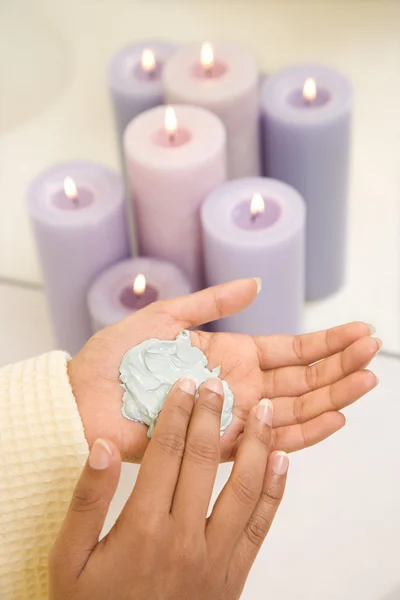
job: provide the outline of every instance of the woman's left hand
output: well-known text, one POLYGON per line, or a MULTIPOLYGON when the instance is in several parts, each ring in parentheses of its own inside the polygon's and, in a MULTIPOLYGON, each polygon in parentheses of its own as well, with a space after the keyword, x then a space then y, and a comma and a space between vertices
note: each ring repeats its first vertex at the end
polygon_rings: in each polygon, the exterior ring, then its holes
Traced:
MULTIPOLYGON (((234 419, 221 440, 221 459, 228 460, 234 458, 250 409, 264 396, 272 399, 274 407, 273 435, 272 448, 292 452, 318 443, 343 427, 346 419, 339 411, 373 389, 377 383, 376 376, 365 368, 380 348, 380 341, 371 337, 370 326, 361 322, 354 322, 328 330, 299 336, 282 335, 252 336, 223 333, 210 333, 196 330, 191 332, 192 344, 200 348, 208 358, 210 368, 221 365, 220 377, 228 382, 235 396, 234 419)), ((125 460, 140 462, 148 443, 146 426, 129 421, 121 415, 122 391, 119 379, 119 369, 122 358, 128 349, 148 338, 173 339, 184 329, 194 327, 235 313, 247 307, 257 296, 257 282, 253 279, 243 279, 204 290, 189 296, 154 303, 93 336, 83 348, 69 363, 69 375, 89 445, 100 436, 113 440, 121 450, 125 460)))

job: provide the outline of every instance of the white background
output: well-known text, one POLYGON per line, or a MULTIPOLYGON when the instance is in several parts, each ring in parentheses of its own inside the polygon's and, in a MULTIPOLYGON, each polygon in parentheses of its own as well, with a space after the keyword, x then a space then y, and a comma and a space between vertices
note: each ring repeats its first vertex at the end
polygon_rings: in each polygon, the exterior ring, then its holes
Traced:
MULTIPOLYGON (((400 3, 395 1, 254 1, 86 0, 0 0, 0 277, 40 284, 40 274, 24 206, 24 194, 28 181, 51 162, 72 158, 90 158, 118 168, 117 155, 104 71, 108 57, 123 44, 148 37, 167 37, 179 41, 214 39, 236 40, 252 49, 266 72, 294 62, 313 61, 330 64, 347 74, 355 85, 354 136, 350 220, 349 275, 347 287, 334 298, 307 306, 307 329, 321 328, 356 317, 375 324, 387 350, 400 352, 399 230, 400 168, 400 3)), ((325 444, 293 456, 286 498, 268 541, 255 565, 243 596, 244 600, 400 600, 400 454, 398 382, 400 361, 381 356, 373 364, 382 382, 375 391, 347 411, 348 426, 325 444)), ((42 291, 2 283, 0 287, 0 365, 46 351, 53 345, 42 291)), ((136 468, 127 465, 109 522, 113 520, 133 483, 136 468)), ((230 467, 221 466, 216 489, 222 486, 230 467)))

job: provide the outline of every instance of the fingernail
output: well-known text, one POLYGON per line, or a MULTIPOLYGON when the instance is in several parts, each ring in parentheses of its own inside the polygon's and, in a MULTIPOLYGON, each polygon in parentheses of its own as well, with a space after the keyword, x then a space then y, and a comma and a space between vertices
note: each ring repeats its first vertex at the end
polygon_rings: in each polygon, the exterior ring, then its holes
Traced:
POLYGON ((289 460, 287 455, 284 451, 276 452, 272 458, 271 465, 272 469, 275 474, 280 476, 285 474, 287 472, 289 464, 289 460))
POLYGON ((374 325, 367 323, 366 324, 369 329, 370 335, 372 335, 376 333, 376 327, 374 325))
POLYGON ((103 470, 109 467, 111 463, 112 457, 112 452, 110 448, 106 442, 103 439, 99 438, 94 442, 89 457, 89 464, 92 469, 97 470, 103 470))
POLYGON ((253 278, 257 285, 257 295, 259 294, 262 288, 262 279, 259 277, 255 277, 253 278))
POLYGON ((196 381, 192 378, 188 377, 190 378, 184 378, 179 381, 178 385, 179 389, 180 389, 186 393, 193 395, 195 394, 196 390, 196 381))
POLYGON ((273 405, 270 399, 262 399, 259 403, 256 410, 256 417, 263 422, 271 427, 272 427, 273 415, 273 405))
POLYGON ((377 342, 378 348, 376 352, 377 353, 381 350, 383 343, 381 339, 379 338, 372 338, 377 342))
POLYGON ((216 379, 209 379, 204 382, 204 387, 209 390, 221 396, 224 394, 222 381, 220 379, 214 378, 216 379))

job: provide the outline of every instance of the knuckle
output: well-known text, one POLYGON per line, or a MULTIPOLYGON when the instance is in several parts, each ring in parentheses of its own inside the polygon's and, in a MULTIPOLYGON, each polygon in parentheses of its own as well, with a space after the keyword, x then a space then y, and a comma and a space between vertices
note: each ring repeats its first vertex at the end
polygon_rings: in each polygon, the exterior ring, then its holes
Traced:
POLYGON ((86 488, 82 487, 78 487, 75 491, 73 495, 72 503, 71 507, 73 511, 78 512, 88 512, 97 509, 99 505, 103 505, 103 498, 100 492, 95 489, 90 487, 86 488))
POLYGON ((261 515, 253 515, 250 519, 245 529, 245 533, 250 542, 255 546, 260 547, 264 540, 270 526, 270 521, 261 515))
POLYGON ((293 404, 293 411, 295 422, 299 424, 303 422, 304 404, 304 398, 303 396, 299 396, 294 399, 293 404))
POLYGON ((169 456, 178 457, 182 458, 185 446, 185 437, 182 432, 172 429, 172 430, 160 433, 153 439, 157 444, 161 450, 169 456))
POLYGON ((199 434, 194 436, 186 445, 185 458, 188 458, 192 463, 203 465, 214 465, 219 463, 219 445, 209 436, 199 434))
POLYGON ((277 486, 271 485, 266 489, 262 491, 261 496, 261 500, 262 504, 266 507, 273 508, 275 511, 278 507, 282 498, 282 492, 277 486))
POLYGON ((253 504, 258 501, 259 495, 256 489, 255 489, 253 481, 254 479, 253 475, 249 472, 241 472, 235 476, 232 480, 232 488, 234 496, 239 505, 246 505, 253 504))
POLYGON ((294 354, 300 362, 303 360, 304 354, 302 339, 300 335, 296 335, 294 336, 293 337, 293 350, 294 354))
POLYGON ((214 392, 208 391, 205 397, 204 397, 203 393, 198 400, 199 404, 198 405, 200 410, 207 412, 216 417, 220 418, 222 409, 222 404, 223 400, 222 397, 214 392))
POLYGON ((252 433, 253 436, 256 441, 264 446, 268 449, 270 445, 271 437, 270 428, 267 424, 263 423, 261 427, 257 427, 252 433))
POLYGON ((311 365, 306 367, 306 379, 307 385, 310 390, 314 390, 317 389, 318 385, 318 369, 317 364, 313 364, 311 365))

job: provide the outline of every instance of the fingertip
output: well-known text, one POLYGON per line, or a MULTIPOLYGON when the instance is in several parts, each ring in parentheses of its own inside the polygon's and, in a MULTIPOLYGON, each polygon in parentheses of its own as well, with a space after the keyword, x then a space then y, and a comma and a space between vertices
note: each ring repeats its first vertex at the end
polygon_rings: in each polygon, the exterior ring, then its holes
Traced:
POLYGON ((111 463, 114 461, 121 462, 121 457, 120 452, 116 445, 112 441, 101 438, 97 438, 93 444, 89 454, 88 463, 90 468, 96 471, 104 470, 110 467, 111 463))
POLYGON ((286 475, 289 467, 289 458, 286 452, 282 451, 276 451, 271 454, 270 461, 272 471, 275 475, 280 476, 286 475))
POLYGON ((368 370, 363 370, 361 372, 363 376, 363 380, 366 387, 366 391, 371 390, 378 385, 379 381, 378 377, 372 371, 368 370))

